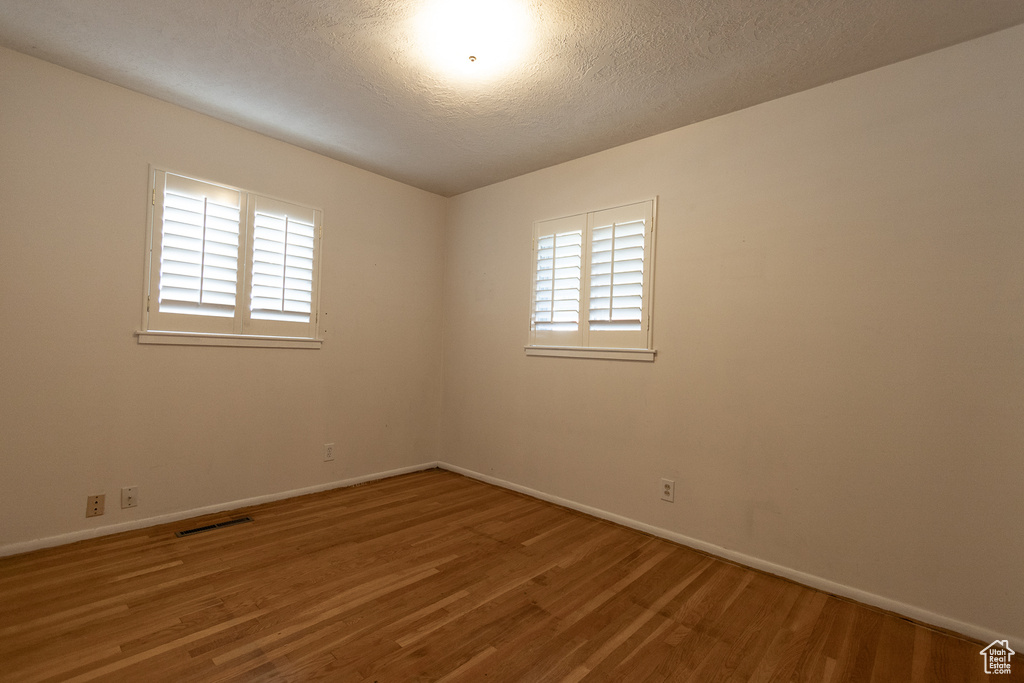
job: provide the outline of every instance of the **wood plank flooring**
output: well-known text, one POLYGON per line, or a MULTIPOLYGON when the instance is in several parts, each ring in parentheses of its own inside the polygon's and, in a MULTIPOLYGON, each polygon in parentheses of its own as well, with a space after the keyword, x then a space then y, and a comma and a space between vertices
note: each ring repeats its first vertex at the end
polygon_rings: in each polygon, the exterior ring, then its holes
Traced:
POLYGON ((351 681, 355 682, 456 681, 763 681, 968 682, 985 680, 979 645, 791 582, 716 559, 676 544, 441 470, 430 471, 0 559, 0 681, 351 681), (173 531, 249 514, 255 522, 178 539, 173 531))

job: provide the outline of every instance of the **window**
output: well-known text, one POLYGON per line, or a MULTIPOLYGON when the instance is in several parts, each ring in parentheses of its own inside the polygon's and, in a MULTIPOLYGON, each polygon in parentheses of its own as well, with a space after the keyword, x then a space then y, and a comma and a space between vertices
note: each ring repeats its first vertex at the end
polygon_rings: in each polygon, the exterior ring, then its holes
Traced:
POLYGON ((321 211, 229 187, 155 169, 152 175, 153 184, 147 280, 143 330, 137 334, 141 343, 318 347, 318 310, 319 244, 321 233, 321 211))
POLYGON ((596 212, 537 222, 534 229, 534 272, 532 294, 530 340, 526 350, 529 355, 543 355, 640 360, 653 360, 655 353, 651 345, 651 315, 654 251, 654 199, 596 212))

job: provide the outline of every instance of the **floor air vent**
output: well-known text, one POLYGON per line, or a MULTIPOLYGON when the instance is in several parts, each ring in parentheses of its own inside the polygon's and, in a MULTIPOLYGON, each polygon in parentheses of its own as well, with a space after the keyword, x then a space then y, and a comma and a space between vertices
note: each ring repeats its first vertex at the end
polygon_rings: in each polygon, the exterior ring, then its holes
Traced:
POLYGON ((175 532, 175 537, 185 537, 208 531, 232 526, 240 524, 254 521, 252 517, 246 516, 214 524, 203 526, 181 531, 175 532))

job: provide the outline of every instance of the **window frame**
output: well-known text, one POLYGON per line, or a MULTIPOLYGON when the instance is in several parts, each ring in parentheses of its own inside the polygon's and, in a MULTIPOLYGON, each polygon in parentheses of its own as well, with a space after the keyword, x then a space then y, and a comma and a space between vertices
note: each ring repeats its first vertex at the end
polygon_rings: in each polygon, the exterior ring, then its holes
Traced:
POLYGON ((653 345, 653 326, 654 274, 657 213, 657 197, 585 213, 535 221, 533 227, 530 276, 529 335, 525 350, 527 356, 536 356, 642 361, 653 362, 657 352, 653 345), (641 329, 627 332, 591 329, 590 309, 591 272, 595 230, 605 228, 608 220, 617 225, 635 221, 641 215, 645 223, 642 287, 641 329), (581 261, 577 329, 563 332, 537 329, 538 280, 540 240, 550 235, 554 237, 582 229, 583 245, 581 261))
POLYGON ((289 348, 320 349, 323 342, 320 325, 320 292, 323 228, 323 211, 318 208, 182 173, 167 170, 151 165, 149 175, 149 197, 145 273, 142 309, 142 326, 135 334, 139 344, 289 348), (166 208, 162 194, 167 186, 167 175, 206 185, 240 195, 239 239, 234 310, 232 317, 219 317, 172 312, 159 310, 161 267, 161 253, 163 242, 163 215, 166 208), (290 207, 313 220, 313 247, 309 321, 305 322, 269 320, 252 317, 251 305, 257 204, 261 199, 265 205, 290 207))

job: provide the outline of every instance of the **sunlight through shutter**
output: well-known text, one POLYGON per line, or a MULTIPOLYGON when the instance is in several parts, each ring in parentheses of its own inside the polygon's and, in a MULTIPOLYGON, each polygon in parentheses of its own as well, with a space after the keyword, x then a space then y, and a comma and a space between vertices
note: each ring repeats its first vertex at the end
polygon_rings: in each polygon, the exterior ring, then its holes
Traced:
POLYGON ((639 331, 641 327, 643 304, 645 226, 643 220, 595 227, 592 233, 591 252, 589 316, 590 330, 606 330, 639 331))
POLYGON ((237 291, 241 198, 239 191, 167 173, 165 181, 160 259, 158 306, 161 313, 176 313, 229 318, 234 317, 237 291))
POLYGON ((534 312, 534 329, 545 331, 575 331, 579 328, 582 273, 583 234, 581 230, 537 237, 534 312))
POLYGON ((651 319, 655 232, 654 225, 656 199, 652 199, 587 213, 534 222, 534 266, 532 288, 531 327, 527 355, 637 360, 653 360, 655 355, 651 339, 651 319))
POLYGON ((252 276, 250 308, 252 319, 285 321, 305 323, 310 322, 313 298, 315 234, 315 220, 313 210, 257 196, 254 218, 252 276))
POLYGON ((320 321, 318 295, 322 211, 239 189, 177 175, 155 168, 152 172, 152 208, 147 286, 140 343, 190 343, 228 345, 224 339, 264 337, 275 341, 307 340, 322 341, 318 336, 320 321))

